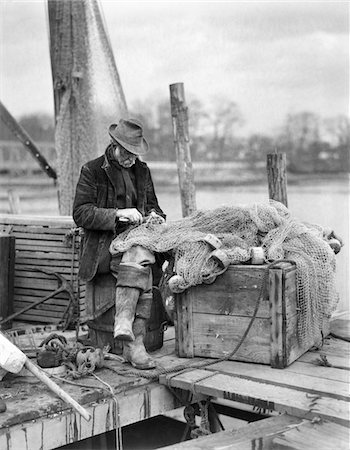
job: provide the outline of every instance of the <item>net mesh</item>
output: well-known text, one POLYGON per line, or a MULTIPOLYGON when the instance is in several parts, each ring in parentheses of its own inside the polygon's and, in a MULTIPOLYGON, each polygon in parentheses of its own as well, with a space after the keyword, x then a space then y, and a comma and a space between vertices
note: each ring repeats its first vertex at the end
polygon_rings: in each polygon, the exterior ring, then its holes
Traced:
POLYGON ((225 257, 230 264, 246 263, 251 259, 252 247, 263 247, 266 263, 286 258, 295 262, 297 277, 297 301, 299 310, 298 329, 298 337, 304 343, 310 346, 321 341, 324 322, 335 310, 338 300, 335 282, 335 255, 327 241, 328 230, 320 226, 303 223, 292 216, 288 209, 282 203, 272 201, 250 205, 226 206, 206 211, 198 211, 183 219, 165 224, 160 224, 152 219, 141 225, 130 229, 116 237, 111 244, 110 250, 112 254, 122 253, 135 245, 140 245, 154 252, 162 253, 171 252, 173 256, 176 287, 182 289, 212 281, 228 267, 224 264, 225 257), (221 244, 219 248, 221 257, 217 258, 218 250, 212 244, 211 235, 216 236, 221 244))
POLYGON ((108 126, 127 114, 127 108, 118 73, 104 25, 99 6, 96 0, 55 1, 51 0, 49 4, 50 22, 51 55, 55 92, 60 94, 54 98, 57 105, 55 143, 56 148, 60 214, 71 215, 75 189, 82 165, 103 153, 109 141, 108 126))

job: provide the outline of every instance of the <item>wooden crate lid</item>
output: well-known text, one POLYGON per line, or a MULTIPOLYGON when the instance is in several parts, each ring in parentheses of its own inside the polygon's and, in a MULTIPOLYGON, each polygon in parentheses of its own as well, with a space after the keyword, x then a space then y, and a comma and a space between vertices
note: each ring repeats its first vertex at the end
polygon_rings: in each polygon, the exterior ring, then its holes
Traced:
POLYGON ((71 228, 76 226, 73 220, 72 216, 40 216, 28 215, 0 214, 0 224, 9 225, 22 225, 32 226, 30 225, 39 226, 52 226, 64 228, 71 228))

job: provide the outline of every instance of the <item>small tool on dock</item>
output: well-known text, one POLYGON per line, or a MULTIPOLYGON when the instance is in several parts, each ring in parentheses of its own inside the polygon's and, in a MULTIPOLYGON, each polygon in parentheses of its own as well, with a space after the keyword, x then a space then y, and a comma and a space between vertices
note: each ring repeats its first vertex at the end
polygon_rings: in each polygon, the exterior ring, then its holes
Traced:
POLYGON ((17 373, 24 367, 28 370, 48 387, 53 392, 73 408, 88 421, 92 418, 91 417, 87 410, 84 408, 44 373, 34 364, 33 364, 21 350, 8 340, 4 334, 0 332, 0 366, 6 370, 13 373, 17 373))

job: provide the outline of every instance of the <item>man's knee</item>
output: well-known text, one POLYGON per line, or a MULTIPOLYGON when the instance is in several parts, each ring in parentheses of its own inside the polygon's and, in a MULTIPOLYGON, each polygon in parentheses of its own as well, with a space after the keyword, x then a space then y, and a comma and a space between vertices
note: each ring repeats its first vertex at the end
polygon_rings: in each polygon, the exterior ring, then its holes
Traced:
POLYGON ((155 257, 153 253, 149 250, 141 246, 133 246, 123 254, 122 259, 122 263, 136 263, 145 266, 151 265, 155 263, 155 257))

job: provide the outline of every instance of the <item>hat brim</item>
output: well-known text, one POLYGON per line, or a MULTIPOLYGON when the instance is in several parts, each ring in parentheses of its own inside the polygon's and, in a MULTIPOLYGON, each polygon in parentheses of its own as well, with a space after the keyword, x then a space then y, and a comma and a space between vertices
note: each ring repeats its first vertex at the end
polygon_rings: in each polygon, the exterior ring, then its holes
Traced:
POLYGON ((139 156, 146 154, 149 150, 149 145, 145 138, 142 138, 141 145, 132 145, 124 141, 115 133, 117 126, 116 124, 112 124, 109 128, 109 133, 110 137, 128 151, 136 155, 141 155, 139 156))

